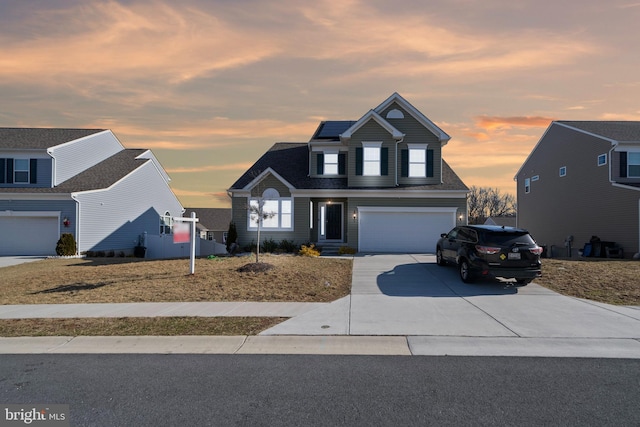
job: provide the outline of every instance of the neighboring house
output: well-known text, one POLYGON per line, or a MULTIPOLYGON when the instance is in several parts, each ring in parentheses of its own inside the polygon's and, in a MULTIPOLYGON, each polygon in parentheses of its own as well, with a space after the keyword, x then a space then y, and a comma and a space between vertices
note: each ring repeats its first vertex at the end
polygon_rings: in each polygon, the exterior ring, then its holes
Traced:
POLYGON ((573 257, 596 235, 601 241, 613 243, 623 247, 626 258, 640 251, 640 121, 554 121, 549 127, 515 176, 517 183, 517 226, 527 228, 539 244, 557 248, 554 254, 566 255, 565 243, 572 236, 573 257))
POLYGON ((0 128, 0 255, 55 255, 55 247, 61 233, 72 233, 76 239, 78 252, 95 251, 111 251, 131 253, 142 234, 155 235, 170 232, 173 216, 182 216, 182 206, 169 187, 170 179, 151 151, 144 149, 125 149, 110 130, 88 129, 0 128))
POLYGON ((347 245, 361 252, 434 252, 437 239, 457 224, 466 223, 468 188, 442 158, 442 149, 450 139, 448 135, 398 94, 394 94, 356 121, 326 121, 321 123, 308 143, 276 143, 228 189, 232 197, 232 214, 238 233, 238 241, 241 246, 256 241, 256 222, 252 220, 248 207, 262 198, 265 202, 265 210, 275 215, 264 220, 261 230, 261 239, 292 240, 298 244, 312 242, 321 245, 347 245))
POLYGON ((227 234, 231 220, 231 208, 185 208, 185 216, 190 216, 191 212, 195 212, 198 219, 197 228, 200 238, 207 240, 214 240, 219 243, 226 244, 226 240, 227 234))

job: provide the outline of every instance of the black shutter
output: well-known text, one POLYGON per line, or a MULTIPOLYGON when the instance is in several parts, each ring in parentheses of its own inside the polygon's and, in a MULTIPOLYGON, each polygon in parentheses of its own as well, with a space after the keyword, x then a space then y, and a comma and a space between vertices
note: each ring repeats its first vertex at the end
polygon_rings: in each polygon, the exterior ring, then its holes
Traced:
POLYGON ((619 174, 621 178, 626 178, 627 176, 627 152, 620 152, 620 167, 619 174))
POLYGON ((356 147, 355 151, 356 157, 355 161, 356 163, 356 175, 363 175, 363 148, 361 147, 356 147))
POLYGON ((317 157, 317 174, 319 175, 323 175, 324 173, 324 154, 322 153, 318 153, 316 157, 317 157))
POLYGON ((343 153, 338 155, 338 174, 341 175, 345 175, 346 173, 346 154, 343 153))
POLYGON ((6 179, 6 159, 2 158, 0 158, 0 184, 3 183, 5 183, 6 179))
POLYGON ((433 177, 434 175, 434 163, 433 165, 434 159, 434 154, 432 149, 428 149, 427 152, 427 166, 426 164, 427 170, 427 177, 433 177))
POLYGON ((32 184, 36 184, 37 182, 37 159, 30 159, 30 183, 32 184))
POLYGON ((381 175, 383 176, 387 176, 388 174, 388 148, 386 147, 382 147, 381 150, 381 175))
POLYGON ((7 166, 6 169, 6 183, 10 183, 9 184, 13 183, 13 170, 14 164, 13 159, 7 158, 6 161, 7 166))
POLYGON ((401 177, 408 177, 409 161, 408 149, 401 149, 401 177))

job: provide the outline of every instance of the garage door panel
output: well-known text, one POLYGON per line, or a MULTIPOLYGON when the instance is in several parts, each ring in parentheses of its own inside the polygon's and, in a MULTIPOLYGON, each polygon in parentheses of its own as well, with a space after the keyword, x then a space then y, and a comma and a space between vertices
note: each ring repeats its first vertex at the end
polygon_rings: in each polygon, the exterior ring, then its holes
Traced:
POLYGON ((435 253, 435 245, 441 234, 448 231, 455 226, 455 212, 388 212, 364 212, 360 213, 359 232, 359 251, 364 252, 392 252, 415 253, 435 253))
POLYGON ((57 217, 8 216, 10 217, 0 217, 0 255, 55 255, 55 248, 59 235, 58 221, 57 217))

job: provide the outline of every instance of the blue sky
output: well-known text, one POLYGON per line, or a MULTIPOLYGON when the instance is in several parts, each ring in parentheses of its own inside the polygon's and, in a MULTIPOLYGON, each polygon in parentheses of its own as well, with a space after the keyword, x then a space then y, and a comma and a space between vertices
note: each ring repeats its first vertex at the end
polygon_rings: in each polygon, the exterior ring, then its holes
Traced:
POLYGON ((172 188, 185 206, 229 207, 226 190, 271 144, 281 141, 307 141, 321 120, 355 120, 397 91, 452 137, 443 154, 467 185, 494 186, 505 192, 515 192, 513 176, 552 120, 640 120, 640 28, 640 1, 475 1, 465 0, 431 1, 207 1, 203 0, 157 1, 4 0, 0 5, 0 127, 110 128, 127 148, 151 148, 172 177, 172 188))

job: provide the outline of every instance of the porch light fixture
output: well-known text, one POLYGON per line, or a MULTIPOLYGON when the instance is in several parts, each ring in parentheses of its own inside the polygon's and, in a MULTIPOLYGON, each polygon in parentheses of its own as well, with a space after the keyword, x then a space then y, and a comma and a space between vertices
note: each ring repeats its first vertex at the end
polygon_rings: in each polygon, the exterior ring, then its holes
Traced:
POLYGON ((68 227, 70 226, 70 222, 68 218, 66 217, 64 217, 63 222, 62 220, 64 227, 68 227))
POLYGON ((354 210, 352 216, 354 223, 357 219, 357 212, 358 211, 354 210))

